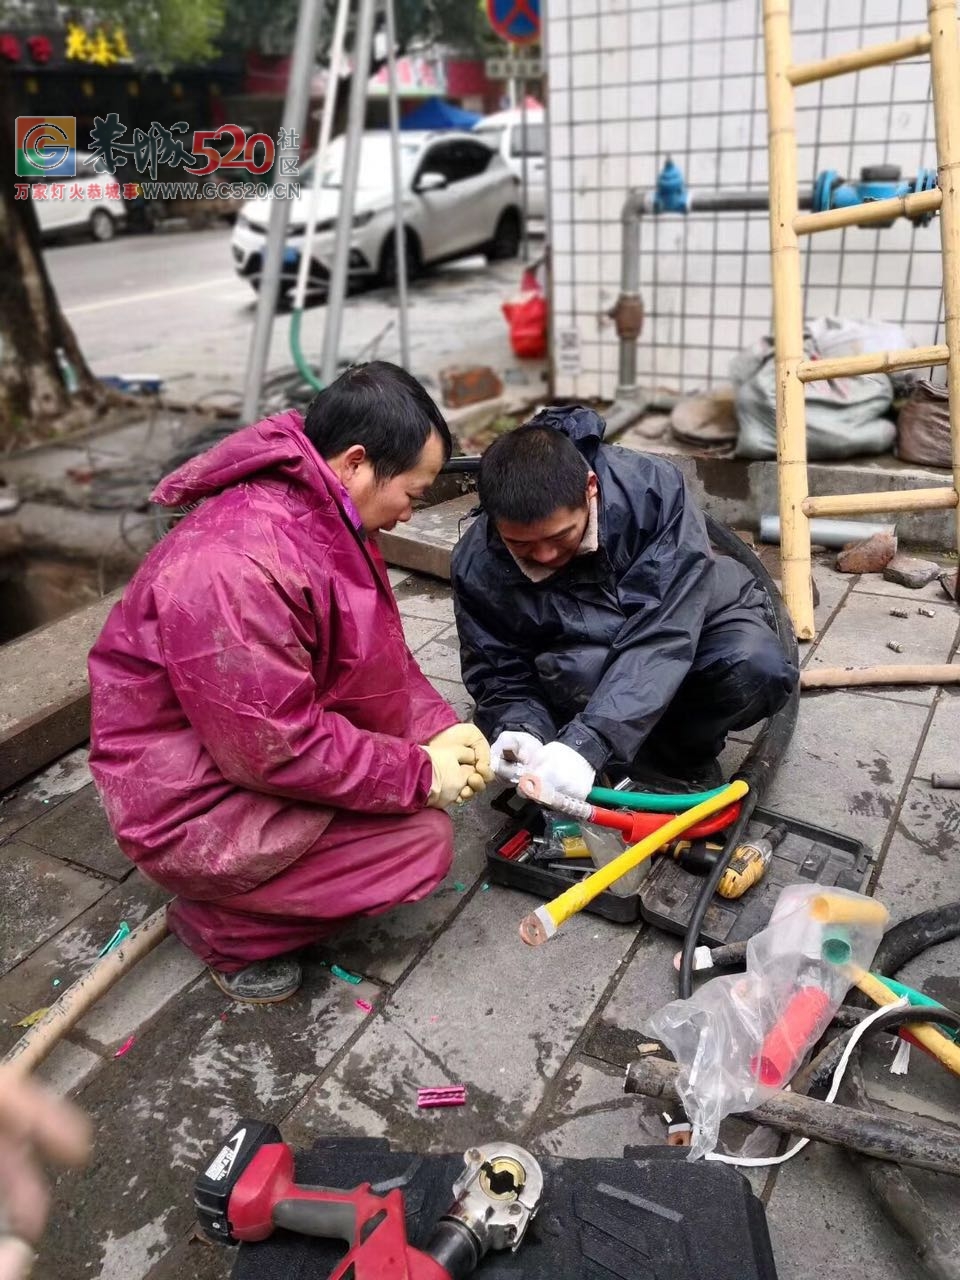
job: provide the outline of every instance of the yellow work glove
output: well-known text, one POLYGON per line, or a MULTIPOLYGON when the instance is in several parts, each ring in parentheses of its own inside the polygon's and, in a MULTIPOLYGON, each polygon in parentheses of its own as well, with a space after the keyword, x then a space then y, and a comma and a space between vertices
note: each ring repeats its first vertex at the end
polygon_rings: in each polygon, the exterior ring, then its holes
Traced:
MULTIPOLYGON (((437 746, 464 746, 473 749, 477 770, 484 783, 492 782, 494 776, 491 761, 491 748, 486 738, 474 724, 462 722, 452 726, 436 735, 426 744, 428 749, 437 746)), ((474 790, 483 790, 482 786, 474 790)))
POLYGON ((473 748, 462 745, 431 744, 423 748, 430 758, 433 768, 433 779, 427 802, 428 807, 444 809, 458 802, 469 799, 486 785, 483 778, 477 770, 473 748))

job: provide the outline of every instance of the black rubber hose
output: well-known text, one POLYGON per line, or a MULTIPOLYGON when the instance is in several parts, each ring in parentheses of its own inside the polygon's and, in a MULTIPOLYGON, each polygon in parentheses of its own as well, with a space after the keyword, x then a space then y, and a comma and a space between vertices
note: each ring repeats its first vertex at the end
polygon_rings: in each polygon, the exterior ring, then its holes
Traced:
MULTIPOLYGON (((751 788, 743 800, 739 818, 729 830, 721 855, 701 885, 684 938, 678 984, 680 998, 689 998, 693 989, 693 960, 701 928, 712 898, 735 851, 742 841, 754 809, 776 771, 793 735, 799 708, 799 682, 783 707, 767 720, 736 776, 746 781, 751 788)), ((708 537, 717 549, 735 559, 749 570, 769 601, 777 634, 789 662, 799 670, 799 651, 793 625, 777 587, 759 558, 738 536, 710 516, 706 516, 708 537)))
MULTIPOLYGON (((794 1092, 806 1094, 812 1089, 822 1087, 831 1078, 849 1040, 857 1028, 852 1028, 837 1036, 795 1076, 790 1085, 794 1092)), ((948 1009, 936 1009, 925 1006, 912 1006, 908 1008, 893 1008, 876 1018, 864 1034, 869 1036, 895 1028, 907 1023, 934 1023, 960 1032, 960 1014, 948 1009)))
MULTIPOLYGON (((955 1231, 944 1229, 933 1210, 902 1167, 851 1153, 851 1157, 888 1216, 916 1246, 918 1258, 927 1271, 938 1280, 960 1280, 960 1244, 955 1231)), ((921 913, 897 924, 884 936, 872 967, 890 978, 929 947, 960 937, 960 903, 954 902, 921 913)), ((853 1055, 844 1085, 852 1105, 869 1112, 873 1109, 865 1084, 858 1053, 853 1055)))
POLYGON ((871 967, 876 972, 892 977, 911 960, 932 946, 960 937, 960 901, 955 901, 920 913, 891 927, 882 938, 871 967))

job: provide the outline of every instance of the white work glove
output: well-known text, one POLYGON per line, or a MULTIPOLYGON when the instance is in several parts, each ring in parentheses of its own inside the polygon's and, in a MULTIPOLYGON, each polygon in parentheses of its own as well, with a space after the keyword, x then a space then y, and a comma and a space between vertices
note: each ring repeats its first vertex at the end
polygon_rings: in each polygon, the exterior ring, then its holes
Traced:
POLYGON ((580 754, 558 741, 554 741, 543 746, 523 770, 538 777, 543 785, 572 798, 583 801, 594 784, 595 770, 580 754))
POLYGON ((491 746, 491 766, 495 774, 504 782, 515 785, 523 773, 528 771, 529 763, 542 748, 542 743, 534 735, 521 731, 503 731, 491 746))

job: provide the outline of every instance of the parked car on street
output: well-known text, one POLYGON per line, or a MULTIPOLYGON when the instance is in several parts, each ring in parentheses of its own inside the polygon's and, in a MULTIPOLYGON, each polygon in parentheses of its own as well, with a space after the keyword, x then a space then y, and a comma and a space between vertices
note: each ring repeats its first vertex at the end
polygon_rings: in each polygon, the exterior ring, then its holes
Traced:
MULTIPOLYGON (((406 132, 399 136, 407 267, 410 278, 427 266, 478 252, 495 259, 514 258, 520 249, 521 221, 519 184, 502 158, 469 132, 406 132)), ((362 136, 349 265, 350 280, 394 281, 396 266, 390 137, 387 131, 370 131, 362 136)), ((311 255, 311 285, 321 287, 327 282, 332 262, 344 159, 344 138, 332 142, 325 163, 311 255)), ((232 253, 237 273, 258 289, 272 198, 245 202, 233 227, 232 253)), ((295 285, 304 242, 313 177, 312 161, 301 167, 301 193, 291 206, 281 281, 282 292, 290 293, 295 285)))
POLYGON ((120 180, 109 175, 94 173, 92 166, 94 157, 85 152, 77 152, 76 178, 50 179, 33 179, 33 186, 40 184, 46 187, 46 198, 33 200, 41 234, 46 239, 73 232, 85 232, 95 241, 109 241, 125 222, 127 215, 126 205, 122 197, 111 198, 106 195, 106 185, 120 180), (76 187, 82 192, 79 196, 76 187))
POLYGON ((508 166, 519 181, 523 180, 524 151, 526 151, 527 179, 527 216, 531 219, 543 219, 545 215, 545 124, 543 108, 529 108, 526 113, 526 136, 523 130, 523 112, 517 108, 484 117, 473 126, 472 132, 501 154, 508 166))

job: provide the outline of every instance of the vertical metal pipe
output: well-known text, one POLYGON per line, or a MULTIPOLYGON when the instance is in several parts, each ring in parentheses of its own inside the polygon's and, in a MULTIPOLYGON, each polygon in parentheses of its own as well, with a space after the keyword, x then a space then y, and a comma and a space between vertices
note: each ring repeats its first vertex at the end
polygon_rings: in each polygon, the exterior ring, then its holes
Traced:
POLYGON ((404 217, 404 194, 400 158, 398 86, 396 60, 396 28, 394 0, 384 0, 386 17, 389 118, 391 137, 391 159, 395 240, 396 284, 398 315, 398 328, 401 366, 407 370, 410 365, 407 278, 406 239, 404 217))
POLYGON ((335 22, 330 51, 327 87, 322 110, 317 148, 314 157, 314 174, 308 205, 305 236, 294 299, 294 308, 299 311, 303 308, 309 276, 310 263, 324 166, 331 136, 344 47, 347 21, 351 0, 338 0, 335 22))
POLYGON ((528 229, 529 207, 528 176, 528 139, 527 135, 528 125, 527 90, 526 80, 522 78, 520 82, 521 102, 521 124, 520 131, 522 152, 521 159, 522 191, 522 261, 525 265, 529 263, 529 240, 528 229))
POLYGON ((781 528, 781 554, 783 593, 798 640, 811 640, 815 634, 812 594, 810 532, 803 506, 808 490, 804 388, 796 373, 803 356, 803 330, 799 248, 794 223, 798 210, 797 163, 793 89, 787 77, 791 61, 790 0, 763 0, 763 10, 770 180, 770 232, 774 313, 778 479, 781 528))
MULTIPOLYGON (((947 376, 951 438, 953 485, 960 496, 960 190, 958 186, 958 167, 960 163, 960 52, 958 48, 956 0, 929 0, 929 28, 931 36, 931 64, 938 165, 938 180, 942 195, 940 226, 942 253, 942 281, 945 322, 945 338, 949 353, 947 376)), ((960 549, 960 508, 955 509, 955 534, 960 549)), ((960 599, 960 578, 958 574, 957 598, 960 599)))
MULTIPOLYGON (((621 217, 621 273, 620 294, 616 306, 618 311, 625 307, 639 309, 641 302, 639 281, 640 269, 639 236, 640 218, 651 209, 650 197, 642 192, 634 191, 629 194, 623 206, 621 217)), ((638 397, 637 376, 637 355, 636 346, 639 334, 631 332, 619 332, 618 382, 615 394, 616 400, 634 401, 638 397)))
POLYGON ((327 310, 321 360, 321 378, 328 385, 336 376, 343 310, 347 286, 356 191, 364 126, 376 0, 360 0, 355 33, 353 67, 339 206, 328 294, 327 310))
MULTIPOLYGON (((261 271, 260 288, 244 388, 242 415, 244 422, 252 422, 257 416, 262 385, 268 357, 274 315, 276 307, 291 201, 272 199, 269 223, 261 271)), ((323 0, 300 0, 293 52, 281 128, 302 133, 305 123, 316 52, 323 0)))

